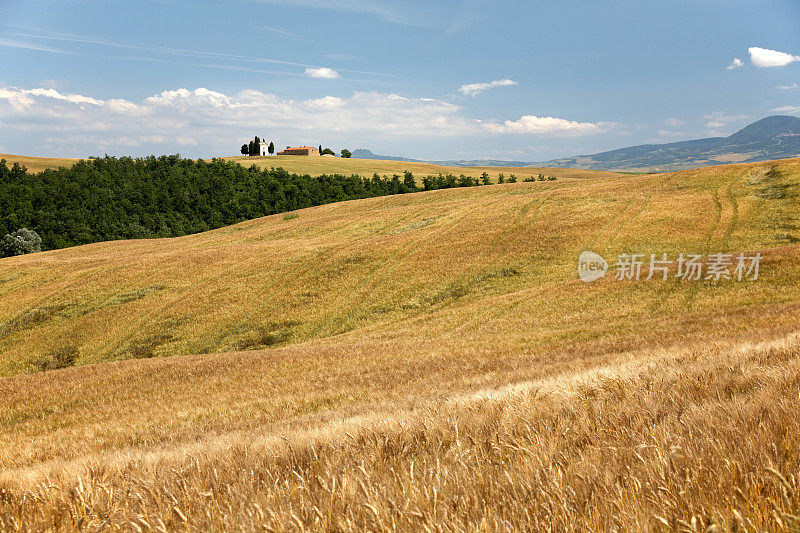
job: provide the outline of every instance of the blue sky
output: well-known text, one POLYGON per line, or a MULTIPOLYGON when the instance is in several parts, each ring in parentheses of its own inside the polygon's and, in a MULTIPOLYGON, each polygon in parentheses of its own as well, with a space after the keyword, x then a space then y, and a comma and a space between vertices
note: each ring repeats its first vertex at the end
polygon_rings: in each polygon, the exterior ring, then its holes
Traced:
POLYGON ((33 155, 71 156, 178 153, 193 157, 233 154, 252 135, 266 136, 279 146, 304 144, 371 149, 377 153, 431 159, 487 158, 535 161, 649 142, 665 142, 732 133, 748 123, 773 113, 800 115, 800 2, 719 0, 507 2, 458 1, 254 0, 236 1, 0 0, 0 152, 33 155))

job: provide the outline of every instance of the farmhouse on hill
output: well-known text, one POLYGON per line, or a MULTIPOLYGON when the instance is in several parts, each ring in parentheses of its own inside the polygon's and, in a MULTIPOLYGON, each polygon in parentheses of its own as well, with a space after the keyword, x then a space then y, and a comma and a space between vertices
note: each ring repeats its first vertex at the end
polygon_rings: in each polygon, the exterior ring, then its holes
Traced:
POLYGON ((320 154, 318 149, 313 147, 288 147, 284 150, 277 153, 277 155, 289 155, 312 156, 319 156, 320 154))

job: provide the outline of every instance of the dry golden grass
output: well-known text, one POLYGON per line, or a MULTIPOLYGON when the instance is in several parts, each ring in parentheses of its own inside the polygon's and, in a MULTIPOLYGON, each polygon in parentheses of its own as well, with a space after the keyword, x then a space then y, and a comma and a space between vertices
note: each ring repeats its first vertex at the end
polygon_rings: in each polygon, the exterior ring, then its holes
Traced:
MULTIPOLYGON (((336 157, 271 156, 266 157, 232 156, 224 159, 238 162, 247 167, 254 164, 262 168, 284 168, 289 172, 317 176, 323 174, 337 174, 371 176, 375 173, 390 176, 394 174, 402 175, 404 171, 409 170, 418 177, 451 173, 455 175, 463 174, 468 176, 477 177, 485 172, 491 176, 494 182, 501 172, 507 177, 511 174, 515 174, 519 180, 529 177, 534 177, 541 173, 562 178, 577 178, 581 179, 620 176, 614 172, 574 169, 539 167, 454 167, 422 163, 380 160, 347 159, 336 157)), ((10 167, 15 161, 27 167, 30 172, 40 172, 48 168, 71 167, 79 158, 55 158, 23 156, 7 154, 0 154, 0 159, 5 159, 10 167)))
POLYGON ((584 372, 559 374, 514 389, 417 401, 416 405, 343 420, 319 421, 309 429, 238 433, 169 448, 91 457, 56 468, 47 477, 31 478, 27 472, 8 472, 0 497, 0 523, 5 529, 124 530, 144 531, 229 530, 568 530, 736 531, 793 530, 799 508, 800 451, 797 446, 800 435, 800 335, 795 334, 768 342, 699 344, 689 348, 615 354, 606 365, 584 372))
MULTIPOLYGON (((0 376, 35 371, 36 361, 63 347, 79 348, 78 364, 154 356, 201 354, 300 344, 347 346, 374 342, 407 345, 430 341, 447 350, 460 350, 465 343, 479 352, 551 350, 567 345, 601 341, 615 346, 643 335, 668 342, 694 328, 701 332, 710 316, 777 304, 796 305, 799 298, 786 287, 797 279, 797 196, 771 197, 800 187, 800 160, 774 164, 742 165, 661 175, 511 184, 437 191, 332 204, 295 212, 296 218, 275 215, 202 234, 173 239, 108 242, 4 260, 0 284, 0 376), (587 248, 613 259, 618 253, 744 251, 763 250, 765 275, 756 283, 690 284, 675 281, 625 284, 608 280, 585 286, 575 276, 576 257, 587 248), (772 166, 782 169, 776 178, 765 177, 772 166)), ((737 334, 749 318, 719 326, 737 334)))
POLYGON ((425 176, 451 173, 457 176, 461 174, 478 178, 484 171, 495 181, 501 172, 508 178, 512 173, 520 180, 529 177, 536 177, 539 173, 564 178, 591 178, 619 176, 619 173, 593 170, 538 167, 472 167, 446 166, 424 163, 398 161, 324 157, 284 156, 235 156, 224 159, 236 161, 247 167, 254 164, 262 168, 283 168, 291 173, 316 175, 337 173, 346 175, 355 174, 370 177, 373 173, 390 176, 396 174, 402 176, 404 171, 410 171, 418 178, 425 176))
POLYGON ((79 160, 76 158, 62 158, 40 157, 23 156, 7 154, 0 154, 0 159, 6 159, 8 167, 12 167, 13 163, 17 162, 26 167, 30 172, 37 173, 47 169, 56 169, 60 167, 70 167, 79 160))
POLYGON ((798 509, 800 379, 798 201, 800 159, 657 175, 499 185, 340 203, 299 211, 294 219, 278 215, 179 239, 105 243, 3 260, 0 276, 0 370, 0 498, 0 529, 41 530, 304 530, 706 530, 710 525, 743 531, 792 529, 798 509), (765 256, 758 282, 578 282, 574 264, 584 248, 612 257, 619 253, 759 251, 765 256), (36 373, 35 361, 65 345, 79 348, 78 367, 36 373))

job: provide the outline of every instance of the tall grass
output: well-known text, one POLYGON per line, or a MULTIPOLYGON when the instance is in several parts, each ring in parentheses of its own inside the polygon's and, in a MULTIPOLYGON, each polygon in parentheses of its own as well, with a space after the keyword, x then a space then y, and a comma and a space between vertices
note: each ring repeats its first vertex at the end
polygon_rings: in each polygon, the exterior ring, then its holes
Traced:
POLYGON ((674 350, 592 374, 564 375, 508 393, 478 394, 398 412, 320 426, 314 431, 291 429, 275 439, 231 437, 220 446, 197 446, 178 453, 162 450, 136 456, 113 454, 23 488, 6 481, 0 491, 0 524, 5 529, 95 530, 101 528, 150 531, 329 530, 446 531, 571 530, 730 531, 797 530, 799 462, 800 335, 759 344, 729 343, 674 350))

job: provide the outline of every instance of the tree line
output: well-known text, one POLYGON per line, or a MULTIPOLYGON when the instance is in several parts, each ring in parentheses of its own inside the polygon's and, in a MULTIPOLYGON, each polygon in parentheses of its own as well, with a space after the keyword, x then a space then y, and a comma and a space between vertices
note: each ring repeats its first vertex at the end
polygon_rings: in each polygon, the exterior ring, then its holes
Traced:
POLYGON ((492 183, 485 172, 480 178, 447 174, 422 178, 420 188, 411 172, 393 176, 325 175, 316 177, 289 173, 282 168, 261 169, 255 165, 247 168, 236 162, 217 159, 209 161, 185 159, 177 155, 144 158, 116 157, 92 158, 80 161, 70 168, 50 169, 37 173, 30 173, 16 162, 10 169, 4 160, 0 160, 0 235, 7 235, 6 246, 23 253, 119 239, 173 237, 205 231, 264 216, 333 202, 445 188, 483 185, 492 183), (23 228, 41 237, 40 243, 28 233, 18 233, 23 228))

